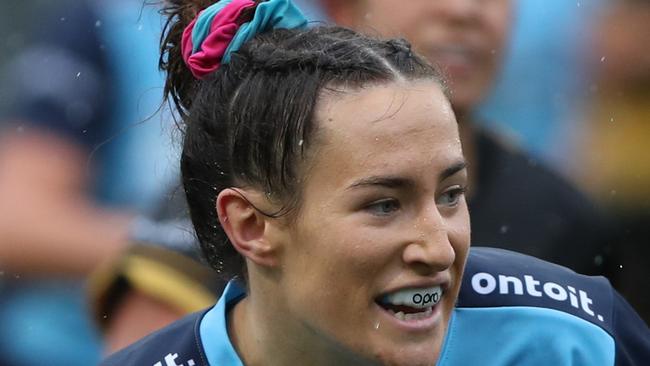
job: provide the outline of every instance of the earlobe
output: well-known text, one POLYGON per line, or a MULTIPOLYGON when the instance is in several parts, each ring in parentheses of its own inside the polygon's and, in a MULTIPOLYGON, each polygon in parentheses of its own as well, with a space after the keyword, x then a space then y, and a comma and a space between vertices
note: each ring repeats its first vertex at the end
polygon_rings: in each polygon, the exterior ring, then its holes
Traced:
POLYGON ((269 218, 257 210, 254 202, 263 197, 253 192, 243 192, 239 189, 227 188, 220 192, 216 201, 216 208, 220 222, 231 243, 238 252, 247 259, 261 266, 268 267, 273 267, 277 265, 277 251, 273 244, 269 241, 266 235, 267 227, 269 218))

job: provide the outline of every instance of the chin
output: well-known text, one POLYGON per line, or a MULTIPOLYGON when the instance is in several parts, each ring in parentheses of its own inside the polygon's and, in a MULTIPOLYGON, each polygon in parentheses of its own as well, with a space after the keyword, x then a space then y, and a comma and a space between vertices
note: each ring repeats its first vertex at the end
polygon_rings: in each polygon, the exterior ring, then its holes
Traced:
POLYGON ((438 359, 439 352, 435 352, 435 346, 431 344, 427 345, 423 345, 416 347, 403 347, 405 348, 398 347, 394 350, 389 352, 384 352, 378 356, 378 364, 388 366, 435 366, 438 359))

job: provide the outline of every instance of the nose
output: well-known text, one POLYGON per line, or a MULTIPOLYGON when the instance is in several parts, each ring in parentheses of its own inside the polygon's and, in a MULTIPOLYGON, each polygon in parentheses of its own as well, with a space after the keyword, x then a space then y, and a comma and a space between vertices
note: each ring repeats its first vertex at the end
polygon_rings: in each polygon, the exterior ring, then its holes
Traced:
POLYGON ((456 254, 451 242, 445 220, 439 212, 434 204, 433 207, 425 209, 418 219, 414 228, 416 231, 417 239, 408 244, 404 249, 402 257, 404 263, 421 275, 428 275, 448 269, 454 263, 456 254))
POLYGON ((470 22, 476 18, 480 12, 480 1, 474 0, 436 0, 434 3, 436 16, 440 19, 445 19, 452 23, 463 23, 470 22))

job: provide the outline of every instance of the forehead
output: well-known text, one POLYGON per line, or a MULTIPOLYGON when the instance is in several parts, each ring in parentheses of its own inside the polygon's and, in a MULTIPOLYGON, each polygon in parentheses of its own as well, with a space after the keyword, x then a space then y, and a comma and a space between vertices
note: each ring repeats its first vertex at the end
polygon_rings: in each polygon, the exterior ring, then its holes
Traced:
POLYGON ((337 162, 341 166, 386 166, 387 164, 407 160, 413 164, 431 165, 437 162, 444 164, 449 161, 462 159, 462 154, 456 121, 452 110, 439 85, 434 81, 406 81, 366 87, 364 89, 325 96, 316 109, 316 116, 322 136, 322 144, 319 155, 328 155, 333 164, 337 162))
POLYGON ((398 81, 380 85, 367 86, 362 89, 353 91, 345 90, 338 92, 327 93, 322 99, 316 109, 316 119, 324 133, 331 138, 341 138, 347 140, 361 140, 380 137, 387 139, 399 139, 410 135, 414 137, 425 131, 456 129, 456 121, 450 105, 437 81, 398 81))

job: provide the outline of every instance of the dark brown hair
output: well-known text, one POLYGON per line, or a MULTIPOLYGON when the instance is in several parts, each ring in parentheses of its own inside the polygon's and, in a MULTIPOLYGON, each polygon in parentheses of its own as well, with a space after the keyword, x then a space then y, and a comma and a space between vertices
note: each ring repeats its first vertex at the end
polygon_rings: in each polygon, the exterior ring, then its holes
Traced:
MULTIPOLYGON (((252 187, 266 193, 273 200, 282 204, 283 209, 279 212, 266 214, 278 216, 289 213, 300 203, 300 169, 318 127, 314 118, 314 111, 324 88, 338 88, 342 91, 399 80, 430 79, 440 81, 440 74, 421 57, 412 52, 409 44, 403 40, 382 40, 362 35, 348 29, 334 26, 320 26, 303 29, 278 29, 259 34, 231 55, 231 61, 203 80, 195 80, 181 58, 180 44, 182 32, 200 10, 215 2, 204 0, 181 1, 168 1, 163 13, 169 17, 161 41, 160 68, 168 73, 164 93, 173 103, 183 121, 183 149, 181 159, 181 172, 192 220, 203 251, 208 261, 215 269, 228 275, 241 275, 244 267, 242 259, 229 243, 217 217, 216 198, 220 191, 229 187, 252 187)), ((243 15, 250 19, 252 12, 243 15)))

